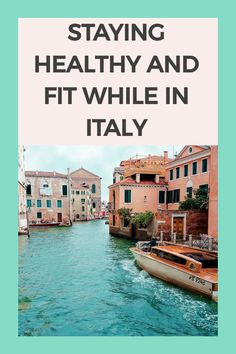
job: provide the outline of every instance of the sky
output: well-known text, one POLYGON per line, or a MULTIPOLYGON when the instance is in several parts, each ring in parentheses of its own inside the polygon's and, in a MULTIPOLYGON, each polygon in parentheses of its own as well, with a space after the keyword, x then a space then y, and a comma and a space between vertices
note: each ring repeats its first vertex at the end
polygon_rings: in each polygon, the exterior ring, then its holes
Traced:
POLYGON ((169 157, 173 157, 173 153, 179 152, 184 147, 181 145, 175 146, 171 145, 163 146, 104 146, 87 145, 65 146, 61 145, 55 146, 32 145, 28 146, 25 146, 25 170, 54 171, 62 173, 67 173, 67 168, 73 171, 82 167, 99 176, 102 178, 102 200, 108 200, 108 186, 112 184, 113 178, 113 171, 115 167, 119 166, 120 162, 136 155, 136 154, 146 156, 149 154, 154 155, 163 155, 163 150, 168 150, 169 157))

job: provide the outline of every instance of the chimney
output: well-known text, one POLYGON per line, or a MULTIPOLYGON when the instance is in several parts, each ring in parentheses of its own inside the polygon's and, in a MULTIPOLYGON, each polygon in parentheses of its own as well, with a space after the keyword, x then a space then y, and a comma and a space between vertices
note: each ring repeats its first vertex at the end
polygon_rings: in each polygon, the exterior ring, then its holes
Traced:
POLYGON ((168 161, 168 151, 164 151, 164 163, 165 165, 168 161))
POLYGON ((159 183, 159 175, 155 175, 155 183, 159 183))
POLYGON ((140 174, 136 174, 136 183, 139 183, 140 181, 140 174))

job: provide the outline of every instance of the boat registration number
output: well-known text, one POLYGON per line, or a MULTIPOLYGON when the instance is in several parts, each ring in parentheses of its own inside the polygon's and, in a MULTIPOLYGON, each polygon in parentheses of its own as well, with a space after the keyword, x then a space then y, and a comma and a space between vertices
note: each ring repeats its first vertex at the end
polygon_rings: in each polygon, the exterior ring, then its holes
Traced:
POLYGON ((192 275, 190 275, 189 278, 189 280, 193 280, 192 281, 200 284, 205 285, 205 280, 202 279, 196 276, 192 275))

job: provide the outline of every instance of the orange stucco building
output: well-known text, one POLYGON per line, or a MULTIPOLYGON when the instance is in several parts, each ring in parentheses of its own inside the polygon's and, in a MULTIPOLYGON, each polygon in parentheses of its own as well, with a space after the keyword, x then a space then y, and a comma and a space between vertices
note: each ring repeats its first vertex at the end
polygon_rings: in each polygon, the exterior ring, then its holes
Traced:
MULTIPOLYGON (((218 146, 200 145, 186 145, 180 152, 173 161, 170 162, 165 165, 165 179, 168 184, 168 191, 166 197, 166 201, 168 210, 179 210, 179 202, 184 201, 187 196, 192 197, 194 190, 201 188, 209 189, 208 230, 208 234, 216 239, 218 236, 218 214, 217 210, 218 206, 218 146)), ((179 220, 181 224, 183 222, 179 220)))
MULTIPOLYGON (((109 223, 112 228, 121 228, 123 220, 119 217, 117 210, 121 208, 130 208, 135 213, 143 212, 148 210, 156 214, 156 218, 162 218, 161 211, 170 214, 170 218, 165 218, 171 220, 170 230, 179 234, 185 235, 190 226, 187 220, 189 213, 185 212, 179 213, 179 202, 184 201, 187 196, 194 196, 194 190, 204 188, 209 190, 208 231, 208 235, 217 238, 218 234, 217 227, 218 217, 217 206, 218 208, 217 172, 218 150, 217 146, 206 146, 189 145, 184 147, 178 155, 173 159, 168 159, 168 154, 165 150, 164 156, 150 156, 140 159, 136 158, 121 162, 120 167, 115 169, 113 177, 114 183, 109 188, 110 214, 109 219, 109 223)), ((207 225, 202 229, 207 231, 207 225)), ((203 215, 199 219, 201 224, 203 215)), ((189 223, 193 223, 191 218, 189 223)))

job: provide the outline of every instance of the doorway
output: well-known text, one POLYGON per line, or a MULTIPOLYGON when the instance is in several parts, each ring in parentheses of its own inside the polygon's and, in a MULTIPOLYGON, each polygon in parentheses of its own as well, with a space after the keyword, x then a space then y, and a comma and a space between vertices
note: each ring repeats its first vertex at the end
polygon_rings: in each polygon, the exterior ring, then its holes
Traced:
POLYGON ((62 213, 57 213, 57 221, 61 223, 62 221, 62 213))
POLYGON ((183 216, 173 216, 172 223, 172 234, 175 233, 176 233, 177 238, 185 235, 185 217, 183 216))

